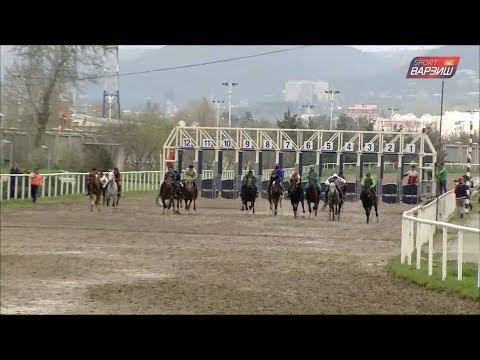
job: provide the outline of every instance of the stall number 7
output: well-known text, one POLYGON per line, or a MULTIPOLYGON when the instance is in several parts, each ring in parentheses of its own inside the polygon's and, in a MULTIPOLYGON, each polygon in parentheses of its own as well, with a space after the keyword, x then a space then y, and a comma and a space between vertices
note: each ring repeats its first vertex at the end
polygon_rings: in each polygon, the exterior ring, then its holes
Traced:
POLYGON ((231 139, 223 139, 223 147, 226 148, 231 148, 232 144, 231 139))
POLYGON ((386 144, 385 152, 390 152, 388 153, 395 152, 395 148, 393 143, 388 143, 390 144, 386 144))
POLYGON ((404 152, 407 153, 415 153, 415 144, 408 144, 406 147, 404 152))
POLYGON ((349 142, 345 143, 345 150, 348 151, 353 151, 354 149, 354 144, 352 142, 349 142))
POLYGON ((183 141, 183 146, 186 147, 191 147, 192 145, 191 139, 189 138, 184 138, 183 141))
POLYGON ((287 150, 292 150, 293 148, 293 142, 289 140, 284 140, 283 143, 283 148, 287 150))

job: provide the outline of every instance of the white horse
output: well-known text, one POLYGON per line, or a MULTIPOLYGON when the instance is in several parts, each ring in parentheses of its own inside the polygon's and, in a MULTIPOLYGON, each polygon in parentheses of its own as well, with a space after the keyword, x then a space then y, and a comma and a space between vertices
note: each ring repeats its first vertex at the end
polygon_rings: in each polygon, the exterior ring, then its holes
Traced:
POLYGON ((119 198, 118 193, 118 187, 115 181, 115 177, 113 172, 109 172, 108 175, 108 182, 106 196, 106 203, 108 207, 111 200, 112 202, 112 211, 115 211, 115 208, 118 207, 119 198))

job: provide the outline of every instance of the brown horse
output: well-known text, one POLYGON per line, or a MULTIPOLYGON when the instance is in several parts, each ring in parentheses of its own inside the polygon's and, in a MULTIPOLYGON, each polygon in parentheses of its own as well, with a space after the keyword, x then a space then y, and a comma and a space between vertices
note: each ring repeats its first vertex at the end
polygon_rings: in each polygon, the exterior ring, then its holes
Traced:
POLYGON ((308 205, 309 211, 309 219, 311 216, 312 211, 311 207, 311 203, 313 203, 313 209, 315 212, 315 216, 317 216, 318 206, 320 198, 320 195, 317 189, 314 178, 310 178, 308 188, 306 192, 306 201, 308 205))
POLYGON ((360 197, 364 209, 366 214, 367 220, 366 222, 369 223, 370 211, 371 213, 372 205, 375 209, 376 219, 378 223, 378 201, 375 192, 371 190, 370 184, 366 184, 363 188, 360 197))
POLYGON ((197 191, 197 190, 193 184, 193 179, 189 178, 185 180, 185 187, 183 190, 183 197, 185 201, 185 210, 189 211, 190 210, 190 206, 193 200, 194 207, 194 210, 196 210, 196 205, 195 201, 198 196, 197 191))
POLYGON ((100 210, 99 204, 101 195, 101 190, 99 180, 99 174, 98 172, 94 174, 93 175, 92 179, 89 183, 90 203, 90 210, 93 211, 93 210, 94 205, 97 209, 97 211, 101 211, 100 210))
POLYGON ((173 182, 171 177, 167 177, 156 200, 156 203, 159 204, 159 198, 161 198, 163 206, 163 214, 165 214, 165 209, 170 210, 173 202, 174 205, 174 187, 173 182), (168 205, 167 207, 166 201, 168 198, 168 205))

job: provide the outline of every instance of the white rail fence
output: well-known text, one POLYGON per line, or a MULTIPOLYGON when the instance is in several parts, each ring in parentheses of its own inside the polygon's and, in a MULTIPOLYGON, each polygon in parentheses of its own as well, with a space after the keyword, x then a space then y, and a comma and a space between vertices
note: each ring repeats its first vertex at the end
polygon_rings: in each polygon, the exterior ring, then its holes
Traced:
MULTIPOLYGON (((428 243, 428 275, 431 276, 433 271, 433 254, 434 236, 438 228, 442 229, 442 279, 445 280, 447 276, 447 269, 448 241, 457 235, 457 279, 462 280, 463 253, 464 251, 464 233, 470 233, 474 234, 476 241, 480 241, 480 229, 447 223, 448 217, 454 213, 456 208, 454 189, 438 197, 438 219, 443 221, 436 221, 437 205, 436 200, 424 206, 420 205, 403 213, 402 218, 401 259, 402 265, 406 261, 411 266, 414 249, 416 252, 416 269, 420 271, 421 265, 421 251, 424 244, 428 243), (448 234, 448 229, 458 231, 455 233, 448 234)), ((480 250, 477 261, 477 286, 480 287, 480 250)), ((480 177, 472 178, 474 189, 479 185, 480 177)))

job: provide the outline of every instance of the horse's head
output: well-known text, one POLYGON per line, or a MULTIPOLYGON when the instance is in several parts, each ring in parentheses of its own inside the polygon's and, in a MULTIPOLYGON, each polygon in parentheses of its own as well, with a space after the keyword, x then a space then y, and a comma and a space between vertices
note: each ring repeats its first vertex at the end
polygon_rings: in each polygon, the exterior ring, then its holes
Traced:
POLYGON ((336 184, 334 182, 330 182, 329 185, 329 190, 332 194, 335 190, 336 192, 336 184))
POLYGON ((114 180, 114 175, 113 171, 111 171, 109 172, 107 177, 109 182, 115 181, 114 180))
POLYGON ((250 176, 247 180, 246 186, 247 185, 249 187, 253 187, 253 180, 250 176))
POLYGON ((187 178, 189 179, 186 179, 185 183, 186 185, 186 189, 190 191, 193 189, 193 180, 191 178, 187 178))

